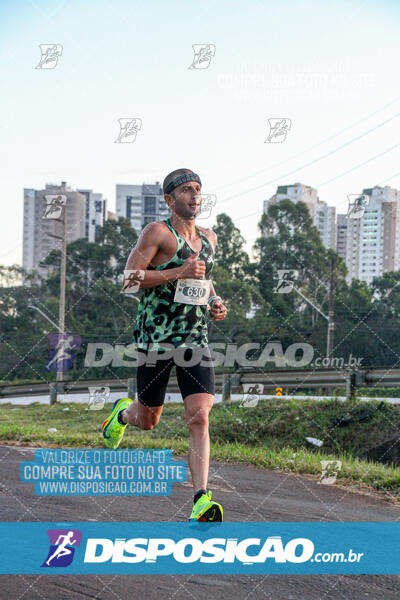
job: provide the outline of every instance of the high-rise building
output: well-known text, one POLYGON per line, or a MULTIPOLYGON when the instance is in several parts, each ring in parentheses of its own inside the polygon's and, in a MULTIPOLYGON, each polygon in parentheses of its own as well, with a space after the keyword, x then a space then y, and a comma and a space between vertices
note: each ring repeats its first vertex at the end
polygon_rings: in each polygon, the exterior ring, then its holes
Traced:
POLYGON ((336 249, 336 208, 334 207, 328 206, 326 202, 318 200, 315 206, 314 211, 313 223, 318 230, 322 241, 325 247, 329 249, 336 249))
POLYGON ((288 199, 295 203, 300 202, 305 203, 309 210, 314 226, 318 229, 322 241, 326 248, 336 249, 336 222, 335 224, 336 211, 335 207, 331 207, 319 199, 317 193, 317 189, 296 182, 295 184, 278 186, 277 191, 270 199, 264 201, 264 212, 266 213, 270 205, 278 202, 284 199, 288 199))
POLYGON ((85 231, 85 236, 89 242, 95 242, 98 230, 103 226, 106 219, 107 211, 107 201, 103 198, 101 193, 95 193, 91 190, 87 189, 77 189, 77 192, 85 196, 86 200, 85 231))
POLYGON ((387 186, 383 187, 376 186, 372 188, 363 189, 362 194, 368 197, 368 201, 363 214, 358 218, 347 218, 346 262, 348 270, 348 280, 355 278, 371 283, 374 277, 378 277, 388 271, 400 270, 400 191, 387 186))
POLYGON ((47 271, 39 266, 41 261, 54 249, 61 250, 61 241, 51 236, 62 236, 63 228, 63 223, 54 219, 43 218, 46 207, 46 195, 66 195, 67 235, 67 243, 85 237, 86 209, 86 196, 68 187, 65 181, 60 185, 46 184, 45 189, 39 190, 24 188, 23 242, 23 266, 26 271, 39 270, 43 275, 47 271))
POLYGON ((165 202, 163 192, 159 182, 152 184, 144 183, 140 185, 116 184, 116 213, 117 217, 124 217, 130 220, 132 226, 139 235, 144 225, 150 222, 162 220, 170 215, 170 210, 165 202))
POLYGON ((346 262, 347 231, 348 227, 348 220, 347 215, 343 214, 337 214, 337 228, 336 247, 336 251, 346 262))

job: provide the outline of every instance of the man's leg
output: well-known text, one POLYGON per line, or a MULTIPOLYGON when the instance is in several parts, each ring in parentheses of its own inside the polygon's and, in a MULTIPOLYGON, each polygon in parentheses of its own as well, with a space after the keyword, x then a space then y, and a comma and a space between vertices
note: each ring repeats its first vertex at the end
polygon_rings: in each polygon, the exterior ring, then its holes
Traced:
POLYGON ((208 416, 213 404, 214 396, 207 393, 197 393, 185 396, 184 403, 186 420, 189 430, 189 443, 188 462, 193 484, 194 491, 207 488, 209 467, 210 448, 208 416))
POLYGON ((164 406, 147 407, 138 401, 133 403, 126 409, 122 411, 121 417, 121 421, 137 427, 144 430, 151 430, 159 421, 164 406))
POLYGON ((151 430, 159 421, 162 412, 165 395, 170 373, 173 365, 173 359, 168 357, 168 353, 166 353, 166 358, 159 358, 157 353, 153 356, 151 352, 147 354, 142 350, 145 355, 147 360, 138 367, 137 374, 137 391, 138 401, 133 403, 121 412, 120 418, 122 423, 129 424, 145 430, 151 430))
POLYGON ((162 412, 162 406, 164 402, 165 394, 170 372, 172 367, 172 361, 159 360, 149 367, 147 364, 139 365, 137 373, 137 391, 138 401, 133 403, 131 399, 122 399, 114 403, 112 413, 103 424, 103 436, 107 448, 114 449, 118 447, 123 437, 126 427, 128 423, 145 430, 151 430, 158 422, 162 412))

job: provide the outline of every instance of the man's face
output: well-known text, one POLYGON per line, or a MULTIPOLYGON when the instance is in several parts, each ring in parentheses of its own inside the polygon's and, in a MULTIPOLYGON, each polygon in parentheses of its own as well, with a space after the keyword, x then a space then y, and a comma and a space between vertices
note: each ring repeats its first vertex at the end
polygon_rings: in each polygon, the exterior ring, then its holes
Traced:
POLYGON ((201 184, 194 181, 184 183, 176 187, 169 196, 170 198, 169 206, 175 213, 183 218, 190 219, 195 219, 199 214, 201 206, 201 184))

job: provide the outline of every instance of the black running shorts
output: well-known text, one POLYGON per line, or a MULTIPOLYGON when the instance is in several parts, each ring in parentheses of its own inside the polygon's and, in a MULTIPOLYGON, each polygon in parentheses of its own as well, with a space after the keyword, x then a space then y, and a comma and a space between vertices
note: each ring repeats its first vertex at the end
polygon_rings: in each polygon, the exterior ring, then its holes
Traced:
POLYGON ((137 369, 137 393, 138 401, 144 405, 150 407, 160 406, 164 404, 166 390, 172 367, 175 365, 178 384, 183 399, 192 394, 201 393, 215 394, 215 379, 214 368, 208 346, 195 348, 183 348, 168 358, 160 358, 161 351, 158 355, 153 351, 138 349, 139 353, 146 357, 146 363, 139 365, 137 369))

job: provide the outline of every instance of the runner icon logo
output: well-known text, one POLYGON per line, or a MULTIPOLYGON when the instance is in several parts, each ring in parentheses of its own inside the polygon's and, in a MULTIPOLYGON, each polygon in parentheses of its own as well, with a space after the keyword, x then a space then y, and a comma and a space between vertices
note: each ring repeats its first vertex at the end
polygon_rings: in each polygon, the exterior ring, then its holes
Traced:
POLYGON ((347 217, 349 219, 361 219, 364 214, 369 202, 369 196, 365 194, 359 195, 354 194, 350 194, 348 197, 349 203, 347 217))
POLYGON ((67 197, 64 195, 45 195, 46 205, 43 217, 45 219, 58 219, 61 217, 63 209, 66 205, 67 197))
POLYGON ((61 44, 39 44, 41 55, 39 63, 36 67, 36 69, 53 69, 57 66, 59 57, 62 55, 63 47, 61 44))
POLYGON ((252 408, 257 406, 260 396, 263 392, 264 385, 260 383, 251 383, 247 384, 242 384, 243 390, 243 399, 239 406, 246 408, 252 408))
POLYGON ((67 333, 62 334, 49 334, 48 336, 50 347, 50 354, 47 362, 44 368, 45 371, 60 371, 64 372, 73 368, 74 361, 76 352, 79 351, 82 341, 81 336, 67 333))
POLYGON ((277 276, 278 274, 278 282, 276 287, 272 290, 276 293, 284 294, 289 293, 293 290, 294 284, 297 280, 299 275, 299 271, 297 270, 278 269, 277 276))
POLYGON ((82 538, 82 531, 75 529, 70 530, 66 529, 52 529, 47 531, 50 542, 50 546, 48 554, 44 562, 40 567, 66 567, 71 564, 74 556, 75 548, 80 546, 82 538))
POLYGON ((142 127, 142 118, 121 118, 118 119, 120 130, 118 134, 117 138, 114 143, 133 143, 136 139, 137 133, 142 127))
POLYGON ((269 127, 270 128, 269 133, 264 143, 281 143, 285 141, 288 132, 291 128, 291 119, 287 118, 272 118, 268 119, 269 127))
POLYGON ((207 69, 210 65, 212 57, 215 56, 216 48, 215 44, 193 44, 192 47, 194 52, 194 56, 191 64, 187 69, 207 69))
POLYGON ((95 387, 93 386, 88 387, 89 393, 89 400, 87 410, 99 410, 103 409, 106 401, 109 400, 110 394, 110 387, 108 386, 101 387, 99 386, 95 387))
POLYGON ((322 472, 320 480, 316 483, 328 485, 334 484, 337 478, 338 473, 341 469, 342 465, 342 461, 338 460, 320 460, 321 464, 322 472))

